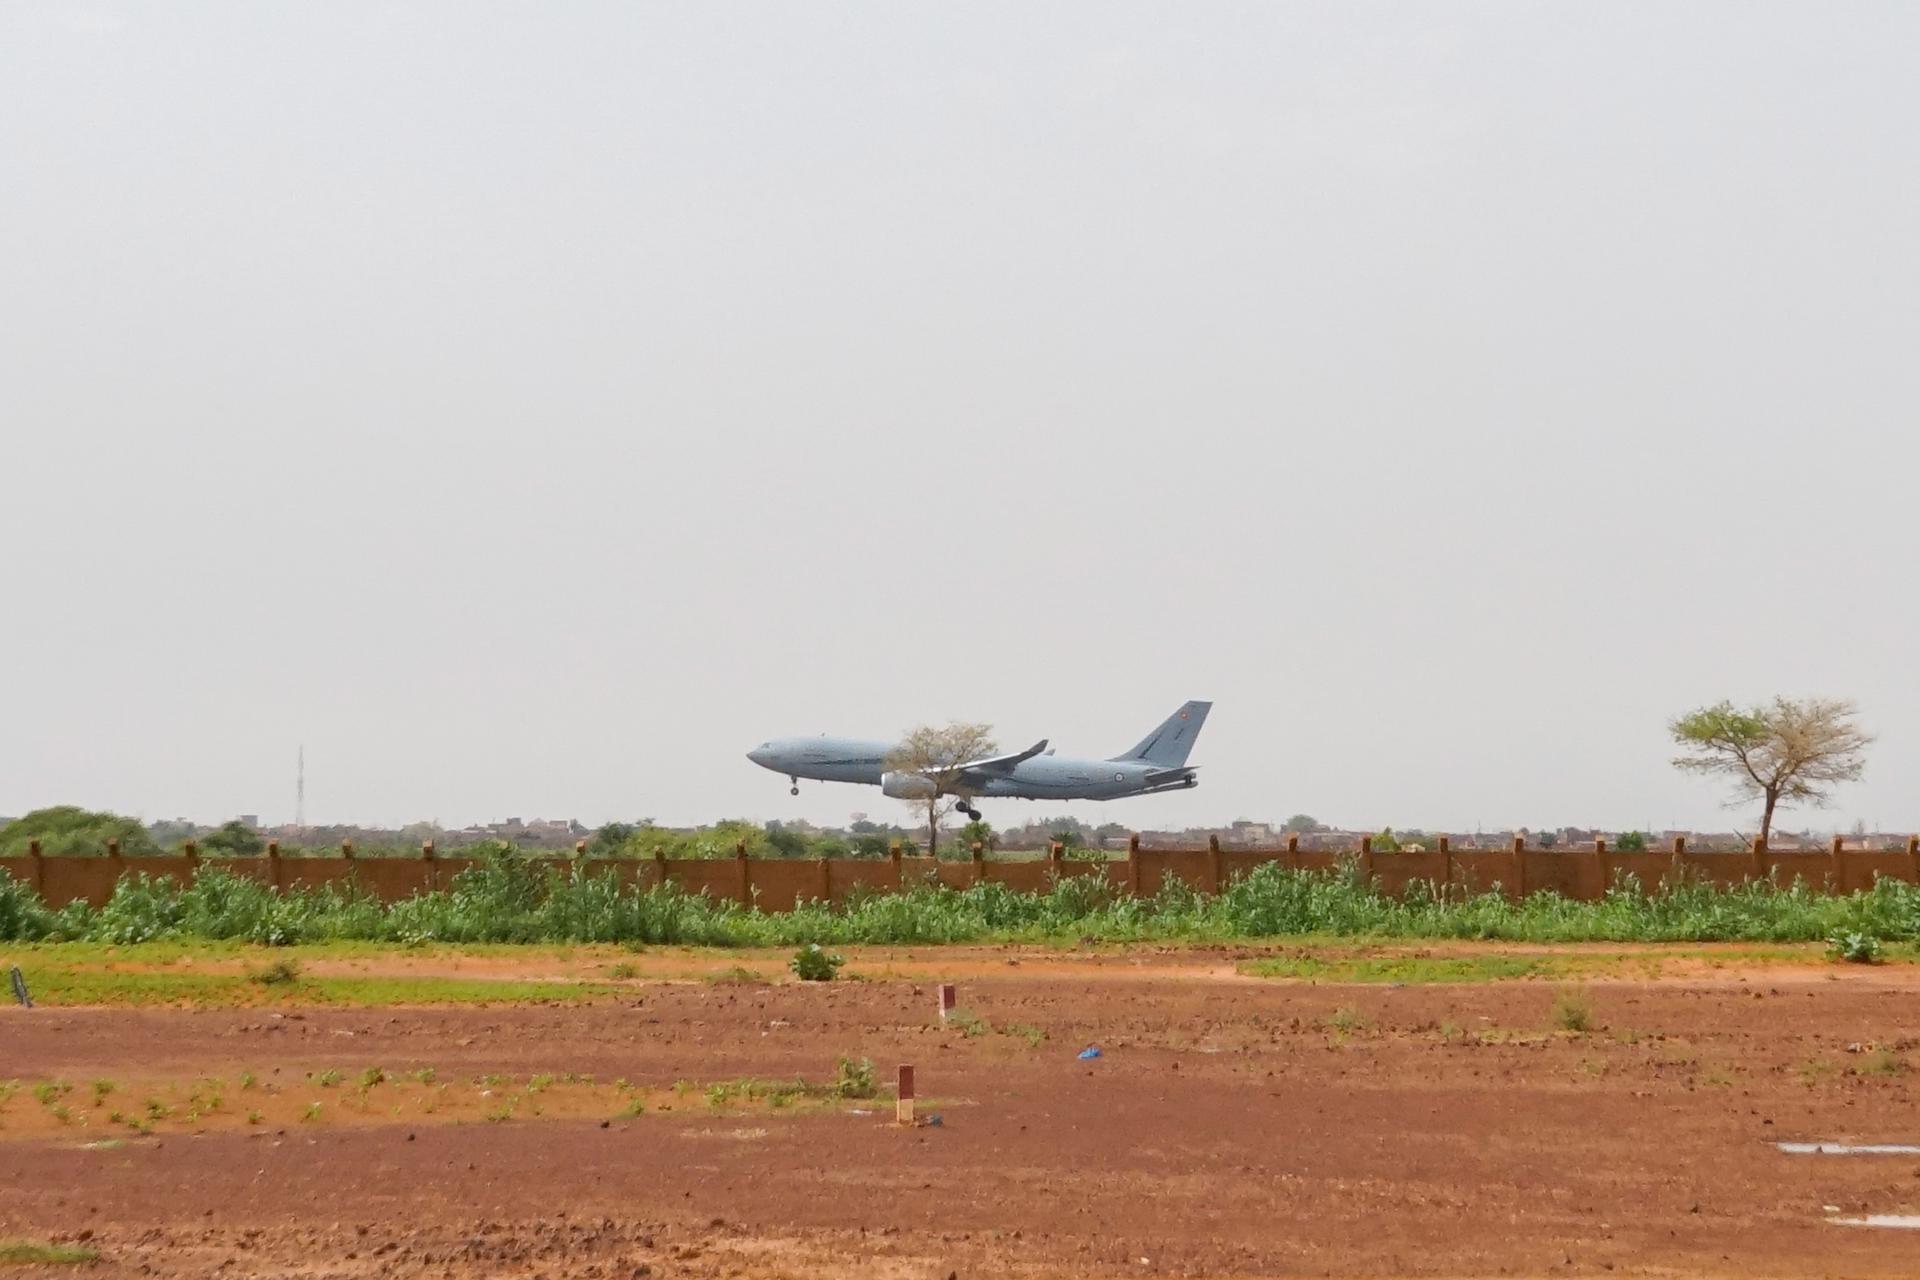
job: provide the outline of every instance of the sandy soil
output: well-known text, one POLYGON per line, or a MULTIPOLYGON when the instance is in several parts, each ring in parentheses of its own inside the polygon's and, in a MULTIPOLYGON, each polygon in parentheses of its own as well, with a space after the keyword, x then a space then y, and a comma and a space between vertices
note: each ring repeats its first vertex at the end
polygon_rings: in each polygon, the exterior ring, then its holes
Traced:
MULTIPOLYGON (((0 1239, 83 1241, 101 1254, 77 1274, 123 1276, 893 1277, 1616 1274, 1913 1275, 1920 1250, 1916 1233, 1833 1225, 1831 1216, 1920 1212, 1920 1156, 1786 1156, 1776 1140, 1920 1141, 1910 1066, 1920 1066, 1920 1008, 1900 971, 1712 965, 1654 982, 1617 978, 1585 984, 1589 1031, 1558 1030, 1550 982, 1397 987, 1252 981, 1236 971, 1241 952, 1195 950, 1080 959, 1053 952, 916 950, 849 960, 869 981, 765 986, 684 981, 687 955, 641 956, 616 996, 584 1004, 429 1009, 9 1010, 0 1016, 0 1078, 22 1082, 0 1106, 0 1239), (894 1125, 890 1100, 707 1096, 707 1085, 746 1078, 827 1084, 843 1054, 917 1066, 928 1127, 894 1125), (966 1026, 939 1024, 932 981, 957 979, 966 1026)), ((546 955, 515 962, 490 955, 444 972, 583 977, 607 957, 546 955)))

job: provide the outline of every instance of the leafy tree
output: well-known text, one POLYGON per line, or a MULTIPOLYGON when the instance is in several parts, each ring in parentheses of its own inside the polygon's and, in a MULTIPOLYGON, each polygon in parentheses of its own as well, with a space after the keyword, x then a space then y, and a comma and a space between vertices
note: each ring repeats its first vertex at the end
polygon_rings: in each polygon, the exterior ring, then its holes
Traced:
POLYGON ((858 834, 853 841, 854 856, 880 858, 888 855, 890 848, 890 840, 887 835, 877 831, 858 834))
POLYGON ((1283 829, 1288 832, 1302 834, 1315 832, 1321 830, 1321 824, 1311 815, 1302 813, 1291 816, 1285 823, 1283 829))
POLYGON ((1401 851, 1401 844, 1391 828, 1387 827, 1373 838, 1371 847, 1375 853, 1393 853, 1401 851))
POLYGON ((766 843, 775 856, 785 858, 804 858, 809 856, 809 842, 805 836, 797 832, 787 830, 777 822, 768 824, 765 834, 766 843))
POLYGON ((1622 833, 1617 837, 1615 848, 1622 852, 1635 852, 1644 851, 1647 846, 1647 841, 1645 836, 1642 832, 1635 830, 1622 833))
POLYGON ((970 850, 976 842, 989 851, 997 842, 997 837, 990 823, 983 819, 968 822, 959 830, 958 839, 963 849, 970 850))
POLYGON ((38 839, 47 855, 105 854, 108 839, 117 839, 124 854, 150 854, 158 851, 146 828, 136 819, 101 811, 88 811, 75 806, 53 806, 28 813, 9 824, 0 834, 0 856, 19 856, 27 853, 30 840, 38 839))
POLYGON ((611 856, 622 850, 638 829, 632 823, 612 822, 602 826, 595 831, 589 841, 589 852, 597 856, 611 856))
POLYGON ((1730 808, 1757 799, 1762 805, 1759 840, 1768 840, 1777 807, 1796 804, 1826 805, 1836 785, 1859 779, 1864 767, 1863 750, 1875 740, 1855 723, 1858 708, 1849 700, 1811 698, 1799 701, 1777 696, 1771 703, 1740 709, 1727 700, 1677 717, 1667 726, 1675 742, 1691 753, 1674 758, 1676 768, 1728 778, 1734 788, 1730 808))
POLYGON ((992 755, 998 750, 989 725, 955 721, 943 727, 923 726, 909 731, 886 758, 884 768, 891 773, 916 776, 928 782, 927 794, 900 798, 925 817, 929 838, 928 855, 937 856, 939 825, 944 818, 973 794, 964 784, 957 767, 967 762, 992 755))
POLYGON ((1542 831, 1537 838, 1537 844, 1541 849, 1552 849, 1558 844, 1559 836, 1557 831, 1542 831))
POLYGON ((258 855, 264 852, 265 843, 260 835, 237 820, 226 823, 201 839, 200 846, 204 852, 211 855, 233 857, 258 855))

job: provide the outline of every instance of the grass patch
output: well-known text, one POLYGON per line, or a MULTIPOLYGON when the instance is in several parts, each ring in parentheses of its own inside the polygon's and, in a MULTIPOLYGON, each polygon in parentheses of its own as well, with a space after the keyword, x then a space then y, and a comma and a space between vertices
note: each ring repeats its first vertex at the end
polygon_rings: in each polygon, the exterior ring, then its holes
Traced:
POLYGON ((1347 983, 1395 983, 1413 985, 1443 983, 1474 983, 1562 976, 1574 970, 1581 959, 1572 957, 1489 954, 1440 956, 1284 956, 1243 962, 1238 968, 1241 973, 1254 977, 1347 983))
POLYGON ((992 1030, 991 1025, 983 1018, 967 1010, 956 1008, 948 1013, 946 1021, 948 1026, 959 1031, 965 1038, 977 1038, 992 1030))
POLYGON ((1854 1074, 1865 1077, 1891 1077, 1903 1074, 1907 1068, 1906 1062, 1889 1048, 1880 1046, 1870 1050, 1853 1070, 1854 1074))
POLYGON ((1335 1009, 1326 1019, 1326 1025, 1338 1035, 1345 1036, 1366 1028, 1368 1024, 1366 1019, 1354 1006, 1344 1005, 1335 1009))
POLYGON ((332 1005, 346 1007, 509 1003, 572 1002, 598 999, 619 989, 601 983, 409 976, 315 976, 296 983, 263 983, 247 974, 147 968, 127 969, 116 959, 91 962, 77 958, 70 962, 36 957, 29 979, 39 1003, 46 1006, 182 1006, 203 1007, 332 1005))
POLYGON ((81 1264, 98 1260, 98 1251, 90 1247, 17 1241, 0 1241, 0 1265, 13 1266, 81 1264))
POLYGON ((744 966, 736 964, 718 973, 706 976, 705 981, 712 985, 771 985, 770 981, 754 970, 744 966))
POLYGON ((871 1059, 862 1058, 857 1060, 847 1056, 843 1056, 838 1059, 832 1090, 837 1097, 850 1100, 860 1100, 873 1098, 877 1091, 871 1059))
POLYGON ((1592 1029, 1593 1022, 1590 1002, 1583 991, 1568 989, 1556 993, 1551 1013, 1553 1024, 1557 1029, 1576 1034, 1583 1034, 1592 1029))
POLYGON ((282 958, 262 967, 247 971, 247 976, 249 981, 262 986, 283 986, 295 984, 300 978, 301 967, 298 961, 291 958, 282 958))

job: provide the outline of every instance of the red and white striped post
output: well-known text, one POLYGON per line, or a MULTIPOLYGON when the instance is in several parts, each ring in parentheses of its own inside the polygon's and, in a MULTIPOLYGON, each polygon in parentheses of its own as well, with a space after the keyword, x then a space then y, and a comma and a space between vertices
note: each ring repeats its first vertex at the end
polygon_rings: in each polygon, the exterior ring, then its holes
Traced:
POLYGON ((945 1023, 956 1006, 956 989, 954 984, 940 984, 938 990, 938 1010, 941 1021, 945 1023))
POLYGON ((897 1067, 897 1122, 903 1125, 912 1125, 914 1120, 915 1079, 913 1065, 902 1064, 897 1067))

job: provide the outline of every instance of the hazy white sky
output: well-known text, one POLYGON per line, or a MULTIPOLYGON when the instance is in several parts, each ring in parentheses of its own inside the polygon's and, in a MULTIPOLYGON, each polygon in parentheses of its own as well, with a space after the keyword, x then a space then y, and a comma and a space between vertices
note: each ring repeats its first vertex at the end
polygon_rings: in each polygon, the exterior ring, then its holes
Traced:
MULTIPOLYGON (((1920 361, 1920 7, 1904 4, 925 4, 10 3, 0 27, 0 814, 65 801, 155 816, 291 818, 295 746, 305 742, 312 821, 904 816, 872 790, 810 784, 797 801, 742 753, 778 733, 877 733, 959 716, 1102 756, 1125 748, 1186 697, 1214 698, 1199 791, 1072 810, 1147 826, 1309 813, 1339 824, 1729 826, 1714 789, 1671 770, 1663 721, 1696 703, 1788 693, 1856 697, 1881 740, 1836 809, 1786 821, 1920 828, 1920 537, 1914 484, 1920 361)), ((999 801, 992 821, 1056 811, 999 801)))

